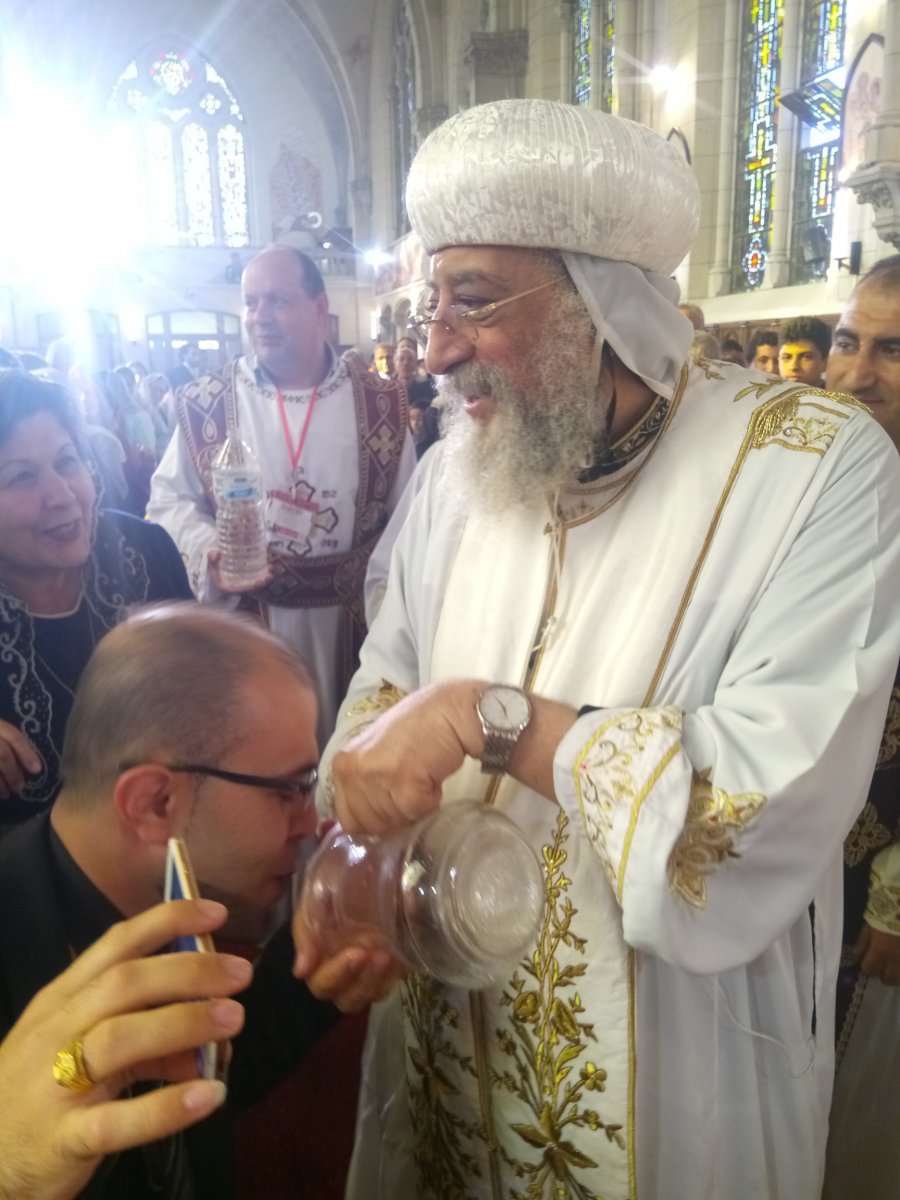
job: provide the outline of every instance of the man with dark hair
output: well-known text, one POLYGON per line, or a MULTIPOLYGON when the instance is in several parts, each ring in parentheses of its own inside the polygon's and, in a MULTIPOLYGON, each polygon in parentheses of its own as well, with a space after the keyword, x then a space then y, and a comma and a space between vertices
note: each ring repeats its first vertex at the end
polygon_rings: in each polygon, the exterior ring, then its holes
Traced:
POLYGON ((406 393, 398 383, 358 369, 349 359, 339 358, 327 340, 329 304, 317 264, 295 247, 274 245, 252 258, 243 275, 244 322, 252 353, 185 387, 177 398, 178 427, 153 478, 148 516, 166 527, 184 556, 193 589, 201 600, 215 600, 230 592, 219 574, 211 464, 233 420, 263 469, 271 580, 243 599, 265 606, 270 628, 300 652, 315 674, 320 703, 319 739, 325 739, 332 729, 339 699, 355 666, 365 626, 361 599, 367 560, 415 465, 415 451, 408 434, 406 393))
POLYGON ((741 366, 745 366, 746 362, 743 348, 740 343, 734 338, 728 338, 724 339, 721 343, 720 352, 720 358, 725 361, 729 361, 741 366))
POLYGON ((755 333, 748 343, 746 353, 747 365, 755 369, 774 375, 778 375, 778 335, 774 331, 760 330, 755 333))
POLYGON ((188 383, 200 378, 204 363, 204 354, 196 343, 186 343, 179 348, 177 353, 178 365, 171 370, 168 377, 173 392, 188 383))
POLYGON ((814 317, 800 317, 787 322, 781 327, 778 363, 781 378, 815 387, 823 387, 825 366, 831 344, 831 329, 826 323, 814 317))
MULTIPOLYGON (((865 1196, 867 1200, 895 1200, 900 1172, 900 1145, 895 1133, 900 1124, 900 1042, 897 1032, 900 1027, 900 675, 898 671, 873 780, 865 805, 844 847, 844 922, 842 968, 838 978, 835 1086, 823 1200, 840 1200, 851 1195, 865 1196)), ((866 405, 900 451, 900 254, 881 259, 858 283, 838 321, 825 371, 828 391, 847 393, 866 405)))
MULTIPOLYGON (((0 905, 7 918, 0 925, 0 1037, 7 1031, 34 995, 117 922, 148 910, 162 899, 168 838, 183 838, 192 858, 200 894, 228 907, 224 936, 256 945, 270 932, 274 907, 289 894, 300 841, 315 830, 316 703, 307 672, 286 646, 251 619, 192 604, 145 608, 103 638, 83 674, 67 730, 62 768, 64 787, 53 809, 10 834, 0 847, 0 905)), ((335 1009, 312 998, 290 975, 291 941, 286 926, 268 943, 250 990, 242 994, 247 1023, 237 1040, 228 1084, 232 1101, 252 1102, 289 1071, 313 1039, 335 1022, 335 1009)), ((193 1131, 107 1161, 83 1196, 106 1200, 189 1197, 220 1200, 234 1193, 227 1114, 222 1112, 193 1131)), ((74 1072, 88 1091, 98 1085, 78 1041, 69 1045, 74 1072)), ((237 1034, 241 1023, 232 1006, 223 1011, 222 1040, 237 1034)), ((233 966, 246 988, 252 973, 249 964, 235 958, 233 966)), ((33 1069, 51 1072, 55 1045, 33 1069)))

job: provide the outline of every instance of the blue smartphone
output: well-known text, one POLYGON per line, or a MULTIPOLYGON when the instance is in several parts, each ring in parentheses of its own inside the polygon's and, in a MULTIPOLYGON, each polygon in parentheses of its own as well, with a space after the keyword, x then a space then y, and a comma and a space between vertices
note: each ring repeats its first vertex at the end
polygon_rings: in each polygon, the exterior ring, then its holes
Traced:
MULTIPOLYGON (((182 899, 199 899, 199 893, 186 845, 181 839, 169 838, 167 848, 164 897, 166 901, 182 899)), ((212 1042, 196 1048, 194 1052, 199 1076, 205 1079, 221 1078, 220 1069, 224 1069, 224 1061, 220 1062, 219 1044, 212 1042)), ((209 934, 178 936, 170 947, 177 952, 213 952, 215 947, 209 934)))

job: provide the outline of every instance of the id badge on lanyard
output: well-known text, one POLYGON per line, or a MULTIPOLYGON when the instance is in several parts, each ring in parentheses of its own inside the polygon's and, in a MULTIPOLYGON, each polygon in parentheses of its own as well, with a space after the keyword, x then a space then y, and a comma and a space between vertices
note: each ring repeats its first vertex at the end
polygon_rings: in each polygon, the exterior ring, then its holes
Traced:
POLYGON ((312 533, 312 522, 319 509, 319 504, 282 491, 271 491, 268 497, 266 509, 266 521, 269 545, 274 550, 286 553, 302 554, 308 551, 312 533))
MULTIPOLYGON (((302 554, 308 552, 310 546, 313 520, 319 509, 319 505, 298 495, 282 491, 269 492, 266 509, 266 523, 270 547, 274 550, 289 553, 302 554)), ((318 389, 312 391, 306 417, 295 449, 290 435, 282 392, 278 390, 277 396, 285 439, 291 463, 292 476, 296 471, 305 442, 316 401, 318 389)))

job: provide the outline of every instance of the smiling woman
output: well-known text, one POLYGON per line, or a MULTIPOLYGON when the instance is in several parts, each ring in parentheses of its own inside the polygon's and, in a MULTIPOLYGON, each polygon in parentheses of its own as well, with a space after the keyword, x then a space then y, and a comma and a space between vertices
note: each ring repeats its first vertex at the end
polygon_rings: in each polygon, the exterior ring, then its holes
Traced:
POLYGON ((59 790, 59 760, 64 732, 78 679, 96 642, 136 604, 192 596, 182 562, 167 534, 160 528, 119 513, 98 511, 96 486, 75 402, 65 389, 18 370, 0 371, 0 827, 17 823, 49 806, 59 790))

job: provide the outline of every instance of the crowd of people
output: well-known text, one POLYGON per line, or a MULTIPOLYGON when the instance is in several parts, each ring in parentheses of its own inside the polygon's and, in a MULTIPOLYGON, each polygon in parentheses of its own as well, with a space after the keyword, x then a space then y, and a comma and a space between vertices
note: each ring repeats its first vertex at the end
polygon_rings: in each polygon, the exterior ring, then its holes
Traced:
MULTIPOLYGON (((329 1080, 355 1133, 347 1200, 426 1200, 605 1196, 606 1200, 891 1200, 900 1176, 897 1081, 900 1060, 900 255, 882 260, 861 279, 835 326, 807 317, 720 346, 671 278, 697 233, 698 189, 686 160, 648 129, 606 114, 544 100, 477 105, 440 125, 419 148, 406 186, 409 221, 431 257, 426 301, 396 345, 379 344, 371 362, 328 343, 328 294, 315 262, 289 245, 270 246, 244 265, 241 282, 247 352, 212 369, 187 345, 166 379, 133 363, 91 374, 62 341, 35 362, 0 355, 0 894, 9 917, 0 930, 0 1199, 225 1200, 235 1192, 235 1110, 264 1100, 350 1012, 370 1011, 358 1097, 339 1068, 329 1080), (526 832, 545 873, 545 915, 533 948, 499 986, 471 993, 423 976, 364 937, 334 952, 289 904, 309 846, 328 821, 376 837, 464 797, 498 806, 526 832), (237 588, 221 578, 211 460, 235 425, 262 465, 269 550, 266 582, 237 588), (169 838, 188 845, 202 900, 161 904, 169 838), (197 1078, 196 1047, 231 1041, 229 1080, 197 1078), (157 953, 180 936, 216 934, 216 952, 157 953)), ((279 1106, 276 1125, 290 1139, 292 1113, 279 1106)))

